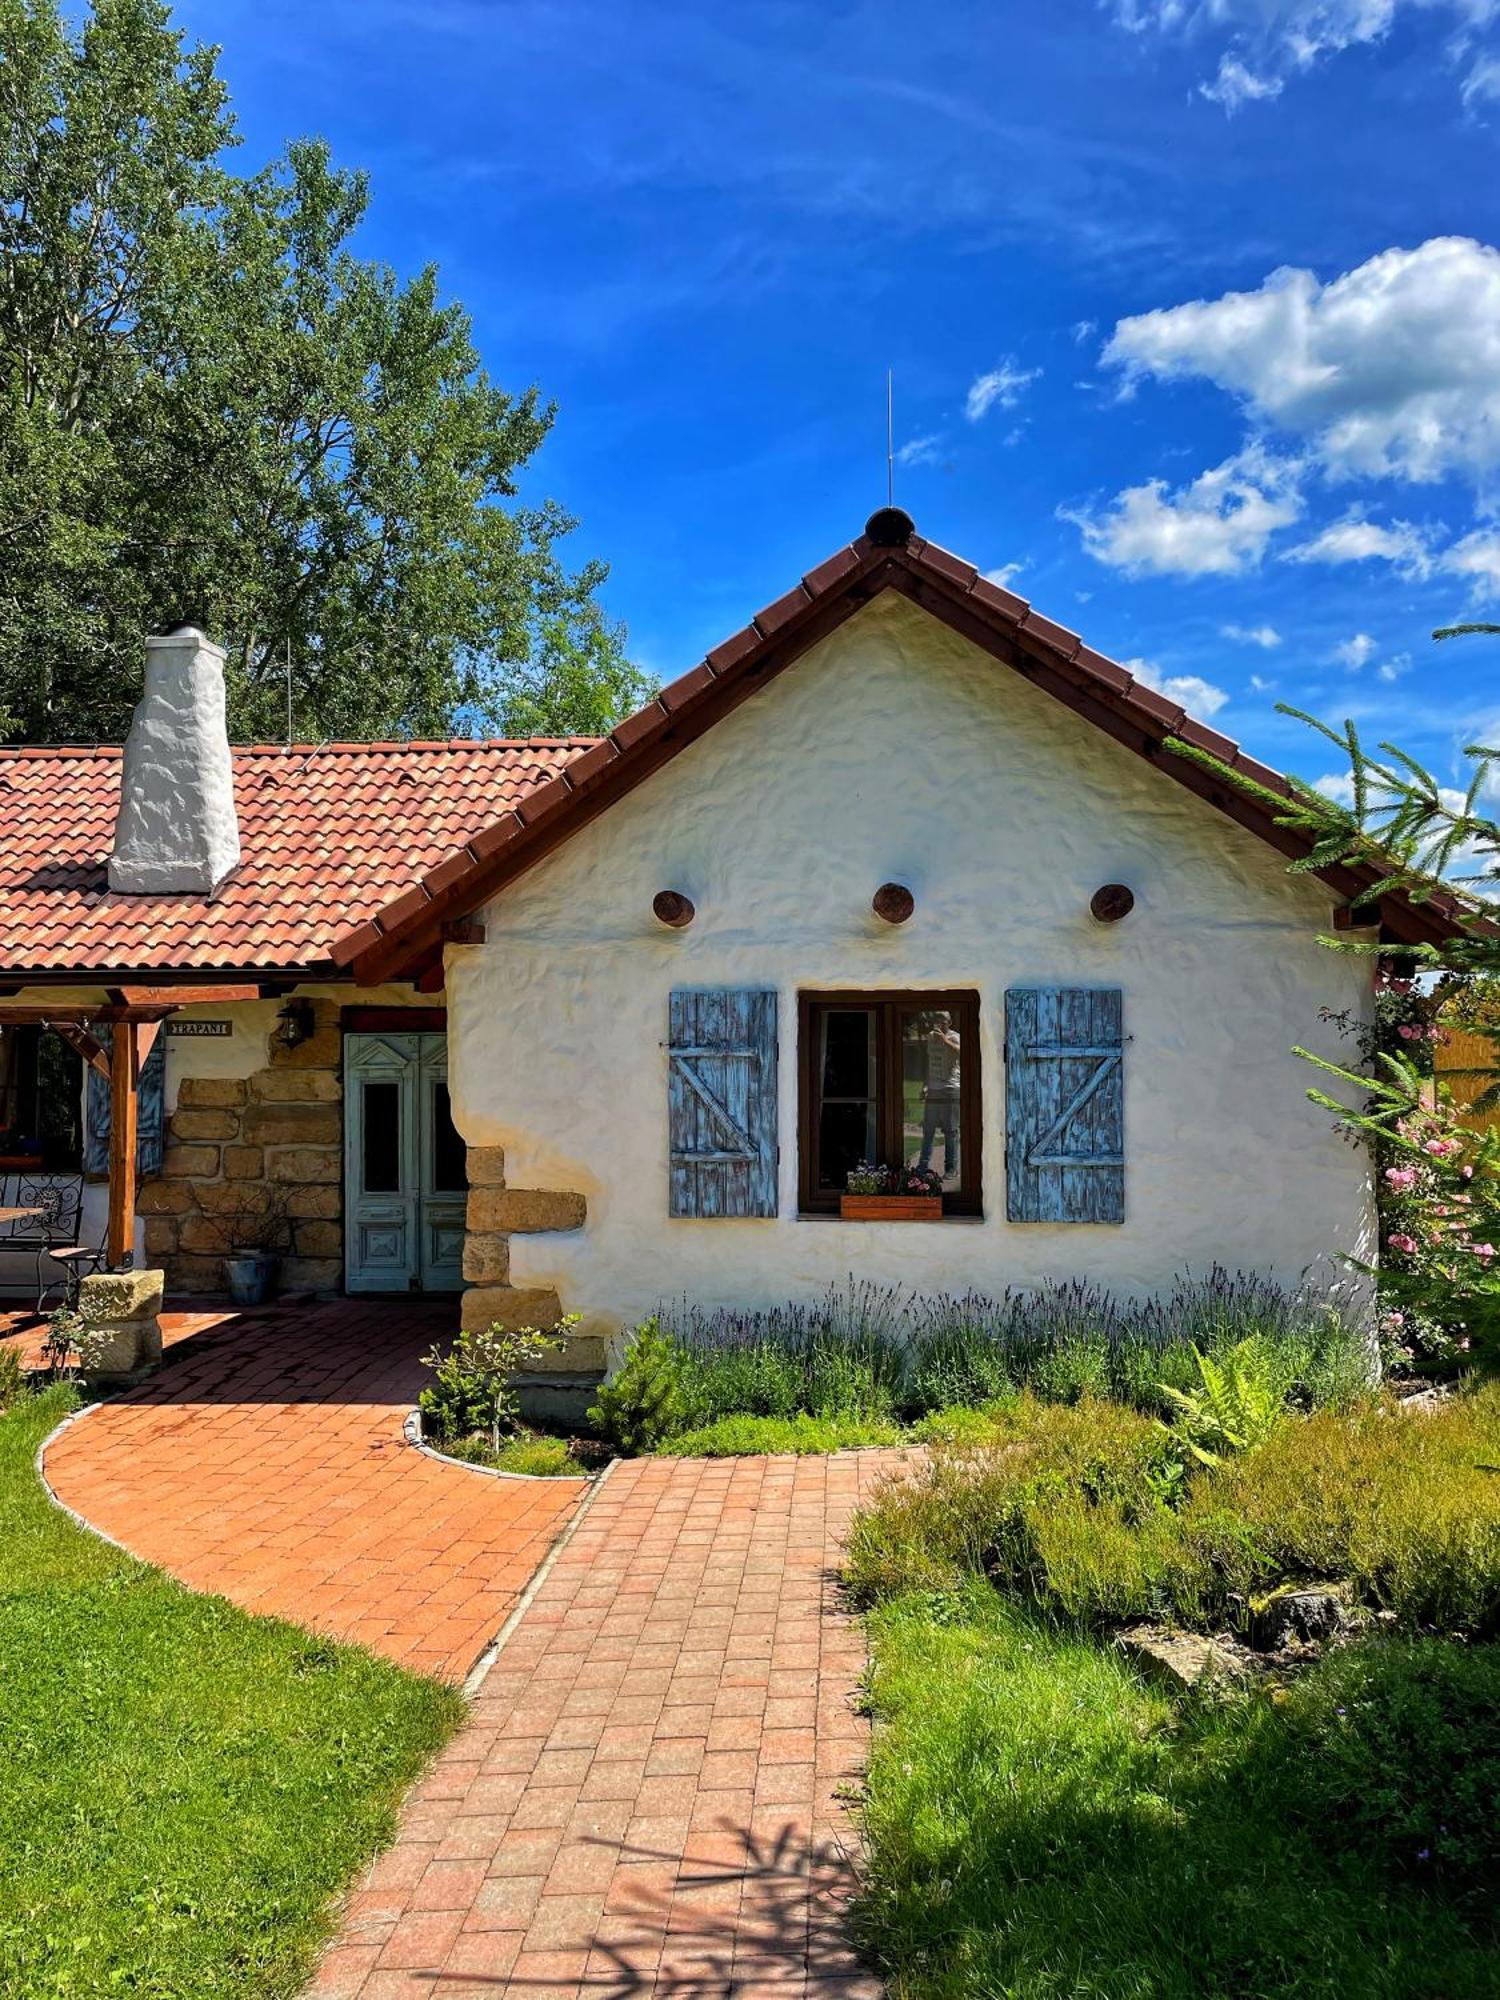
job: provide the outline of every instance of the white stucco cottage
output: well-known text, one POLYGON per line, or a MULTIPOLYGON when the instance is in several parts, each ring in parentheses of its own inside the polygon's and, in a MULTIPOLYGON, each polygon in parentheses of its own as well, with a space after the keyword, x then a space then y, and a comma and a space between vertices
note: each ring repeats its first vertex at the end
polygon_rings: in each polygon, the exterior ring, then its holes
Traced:
MULTIPOLYGON (((290 1282, 327 1290, 463 1289, 466 1321, 584 1315, 573 1360, 596 1367, 605 1337, 669 1297, 769 1303, 857 1274, 932 1289, 993 1288, 1079 1274, 1142 1292, 1214 1260, 1294 1279, 1323 1260, 1376 1247, 1369 1164, 1308 1101, 1292 1044, 1340 1048, 1320 1012, 1368 1013, 1371 964, 1318 943, 1364 877, 1287 873, 1301 846, 1274 811, 1171 746, 1176 739, 1213 752, 1277 796, 1286 782, 885 509, 844 548, 601 742, 352 746, 233 753, 234 825, 200 775, 214 732, 182 728, 162 761, 113 752, 1 752, 0 1013, 24 1089, 22 1038, 54 1021, 79 1054, 158 1019, 161 1144, 144 1156, 136 1249, 181 1288, 217 1288, 216 1217, 269 1207, 285 1218, 290 1282), (166 892, 105 874, 126 829, 171 827, 131 785, 210 799, 213 838, 194 849, 203 878, 166 892), (933 1221, 845 1220, 839 1195, 857 1160, 926 1166, 942 1186, 933 1221), (224 852, 232 834, 240 854, 228 879, 206 879, 224 852)), ((1383 899, 1384 933, 1406 943, 1443 934, 1452 904, 1383 899)), ((177 634, 212 689, 213 649, 177 634)))

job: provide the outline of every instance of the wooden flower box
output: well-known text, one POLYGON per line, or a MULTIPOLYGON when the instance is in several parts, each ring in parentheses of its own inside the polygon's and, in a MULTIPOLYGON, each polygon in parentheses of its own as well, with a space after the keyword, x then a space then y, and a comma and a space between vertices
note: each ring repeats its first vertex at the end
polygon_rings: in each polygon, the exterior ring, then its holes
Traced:
POLYGON ((941 1220, 943 1213, 943 1199, 940 1195, 860 1194, 844 1193, 840 1198, 841 1219, 859 1221, 924 1221, 941 1220))

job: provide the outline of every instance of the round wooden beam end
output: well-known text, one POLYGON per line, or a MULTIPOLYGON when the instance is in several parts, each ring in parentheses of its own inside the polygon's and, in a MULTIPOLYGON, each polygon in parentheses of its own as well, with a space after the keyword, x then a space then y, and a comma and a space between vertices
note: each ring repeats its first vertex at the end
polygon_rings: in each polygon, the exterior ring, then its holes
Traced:
POLYGON ((885 922, 894 925, 906 922, 914 912, 915 900, 911 891, 903 884, 888 881, 878 888, 872 900, 873 912, 885 922))
POLYGON ((1132 890, 1126 885, 1114 883, 1104 885, 1095 892, 1090 903, 1090 910, 1093 917, 1101 923, 1115 923, 1128 916, 1134 907, 1135 899, 1132 890))
POLYGON ((696 913, 694 904, 688 897, 672 890, 664 890, 657 893, 653 899, 652 908, 654 916, 665 926, 676 929, 687 928, 693 921, 696 913))

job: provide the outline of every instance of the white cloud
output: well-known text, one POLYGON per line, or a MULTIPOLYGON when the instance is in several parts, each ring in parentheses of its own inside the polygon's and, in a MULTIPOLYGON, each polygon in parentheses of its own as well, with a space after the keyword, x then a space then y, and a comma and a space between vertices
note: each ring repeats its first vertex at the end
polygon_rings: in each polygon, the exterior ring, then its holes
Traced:
POLYGON ((1042 372, 1039 368, 1027 370, 1020 368, 1014 356, 1007 356, 996 368, 978 376, 969 387, 965 404, 965 416, 970 423, 980 421, 992 407, 1011 408, 1017 404, 1022 393, 1042 372))
POLYGON ((1230 698, 1227 692, 1202 678, 1193 674, 1170 675, 1143 658, 1133 658, 1121 663, 1136 680, 1164 695, 1194 715, 1210 716, 1226 705, 1230 698))
POLYGON ((1259 561, 1272 534, 1298 519, 1303 507, 1296 488, 1297 466, 1252 446, 1174 491, 1160 478, 1123 490, 1101 511, 1059 509, 1060 516, 1079 526, 1087 551, 1102 563, 1130 574, 1225 575, 1240 573, 1259 561))
POLYGON ((1397 476, 1426 482, 1455 471, 1477 477, 1500 465, 1500 250, 1469 238, 1444 236, 1410 249, 1390 248, 1326 284, 1306 269, 1279 268, 1255 291, 1227 293, 1127 318, 1117 323, 1102 358, 1122 371, 1124 394, 1148 376, 1164 380, 1206 379, 1243 399, 1254 419, 1308 439, 1324 470, 1333 476, 1397 476))
POLYGON ((1401 653, 1380 665, 1377 670, 1377 678, 1384 683, 1393 684, 1411 670, 1411 657, 1409 653, 1401 653))
POLYGON ((1220 627, 1220 636, 1233 642, 1255 646, 1264 650, 1273 650, 1283 643, 1282 636, 1275 628, 1268 624, 1248 628, 1231 622, 1220 627))
MULTIPOLYGON (((1429 16, 1447 35, 1446 54, 1460 63, 1473 57, 1474 33, 1498 14, 1497 0, 1106 0, 1120 26, 1137 33, 1227 38, 1228 45, 1220 55, 1216 79, 1199 85, 1201 95, 1220 102, 1231 112, 1247 101, 1277 96, 1289 80, 1354 47, 1381 41, 1399 14, 1429 16)), ((1469 103, 1475 75, 1489 60, 1481 53, 1462 88, 1469 103)))
POLYGON ((1321 776, 1313 781, 1313 789, 1324 796, 1343 806, 1352 808, 1354 801, 1353 777, 1347 773, 1330 773, 1321 776))
POLYGON ((1023 566, 1018 562, 1011 562, 984 572, 986 580, 1002 589, 1011 589, 1023 566))
POLYGON ((1252 673, 1249 683, 1251 690, 1256 693, 1265 693, 1273 690, 1277 683, 1273 681, 1252 673))
POLYGON ((1500 102, 1500 57, 1488 54, 1475 62, 1464 82, 1461 93, 1465 106, 1472 109, 1481 104, 1500 102))
POLYGON ((1311 539, 1282 552, 1281 560, 1302 563, 1315 562, 1342 564, 1373 560, 1387 561, 1404 576, 1419 580, 1430 575, 1433 563, 1429 531, 1403 520, 1381 525, 1355 513, 1329 525, 1311 539))
POLYGON ((1216 77, 1198 84, 1199 94, 1208 100, 1219 102, 1229 114, 1247 103, 1272 99, 1280 95, 1284 87, 1283 79, 1273 75, 1259 75, 1249 69, 1238 56, 1227 52, 1221 57, 1216 77))
POLYGON ((1452 545, 1438 558, 1438 566, 1444 573, 1466 578, 1470 583, 1473 596, 1481 601, 1500 596, 1500 531, 1476 530, 1452 545))
POLYGON ((1360 632, 1334 646, 1333 656, 1347 668, 1356 671, 1363 667, 1378 649, 1376 640, 1368 633, 1360 632))
POLYGON ((904 467, 927 465, 938 462, 943 441, 942 433, 915 437, 902 444, 895 452, 895 462, 904 467))
POLYGON ((1092 319, 1081 319, 1073 324, 1071 329, 1072 337, 1076 344, 1083 345, 1092 339, 1097 331, 1097 322, 1092 319))

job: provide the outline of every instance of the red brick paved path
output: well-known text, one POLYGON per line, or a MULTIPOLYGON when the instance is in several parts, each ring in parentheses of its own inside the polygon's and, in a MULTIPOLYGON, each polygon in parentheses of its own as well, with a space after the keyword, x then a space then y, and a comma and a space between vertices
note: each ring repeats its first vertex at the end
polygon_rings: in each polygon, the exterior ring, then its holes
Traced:
POLYGON ((853 1840, 841 1791, 861 1773, 867 1729, 850 1702, 865 1659, 861 1633, 836 1600, 837 1551, 854 1505, 899 1453, 859 1453, 830 1458, 623 1462, 614 1468, 547 1574, 480 1689, 470 1721, 408 1801, 397 1843, 374 1864, 311 1991, 322 2000, 379 2000, 488 1995, 493 2000, 566 2000, 566 1996, 734 1996, 734 2000, 878 1994, 880 1986, 856 1965, 841 1931, 853 1840))
POLYGON ((166 1332, 180 1336, 165 1368, 148 1383, 79 1419, 46 1452, 45 1475, 59 1498, 93 1525, 196 1589, 224 1595, 249 1610, 283 1616, 337 1638, 354 1640, 420 1671, 460 1680, 501 1626, 586 1489, 582 1480, 499 1480, 436 1461, 404 1442, 402 1425, 426 1376, 418 1357, 453 1325, 453 1305, 348 1301, 222 1316, 173 1316, 166 1332))

